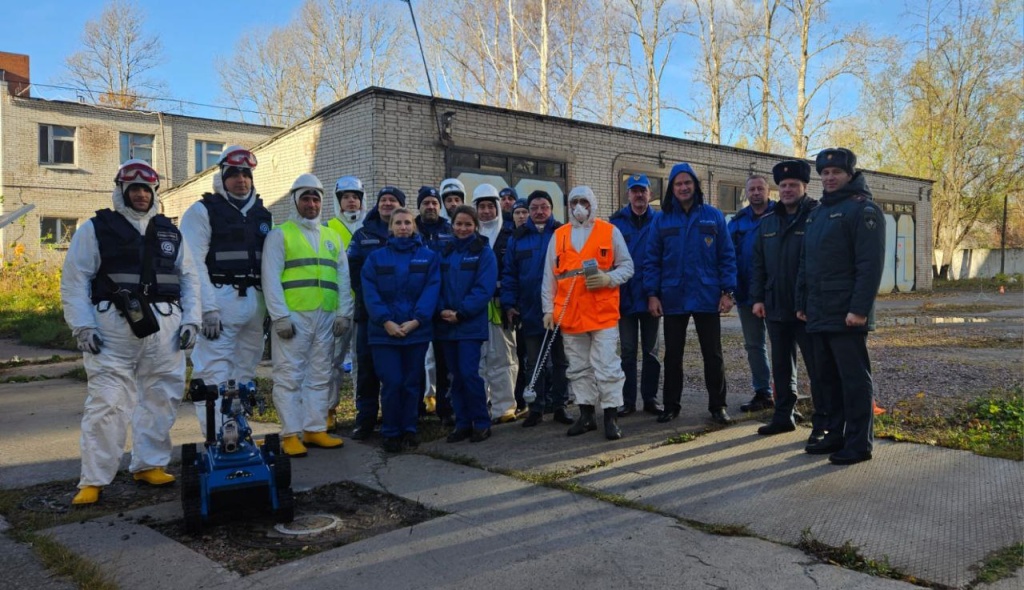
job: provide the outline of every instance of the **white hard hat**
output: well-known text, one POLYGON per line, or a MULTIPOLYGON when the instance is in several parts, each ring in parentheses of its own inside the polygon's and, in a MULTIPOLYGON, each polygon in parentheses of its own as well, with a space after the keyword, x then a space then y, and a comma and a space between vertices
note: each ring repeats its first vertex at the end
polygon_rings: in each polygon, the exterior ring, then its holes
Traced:
POLYGON ((440 192, 442 200, 446 194, 457 193, 464 198, 466 193, 464 184, 456 178, 450 178, 442 181, 440 188, 440 192))
POLYGON ((243 168, 254 169, 257 165, 257 160, 254 154, 250 150, 238 145, 232 145, 224 148, 218 161, 218 164, 222 171, 227 167, 243 168))
POLYGON ((151 191, 155 194, 159 186, 159 175, 151 165, 145 161, 140 159, 129 159, 120 166, 114 180, 120 187, 126 195, 128 186, 139 184, 149 187, 151 191))
POLYGON ((339 178, 335 187, 335 195, 340 197, 341 194, 345 192, 353 192, 359 195, 360 200, 362 200, 364 193, 363 184, 360 179, 355 176, 346 175, 339 178))
POLYGON ((319 195, 322 201, 324 193, 323 186, 319 179, 313 174, 307 173, 299 176, 294 182, 290 190, 294 200, 309 190, 313 190, 319 195), (307 188, 307 191, 302 190, 307 188))
POLYGON ((490 184, 485 183, 479 185, 474 189, 472 202, 476 205, 479 201, 491 199, 497 202, 499 199, 499 193, 496 187, 490 184))

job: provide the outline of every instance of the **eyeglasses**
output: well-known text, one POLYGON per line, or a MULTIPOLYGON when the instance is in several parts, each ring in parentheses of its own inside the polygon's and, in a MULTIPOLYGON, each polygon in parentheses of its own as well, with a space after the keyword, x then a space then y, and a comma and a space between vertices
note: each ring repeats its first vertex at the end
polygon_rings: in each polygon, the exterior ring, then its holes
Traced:
POLYGON ((145 183, 154 184, 159 183, 159 176, 157 172, 148 165, 139 163, 140 164, 131 164, 120 169, 118 174, 117 181, 124 183, 140 180, 145 183))
POLYGON ((247 150, 236 150, 224 155, 221 161, 221 165, 249 168, 255 168, 257 165, 257 160, 254 154, 247 150))

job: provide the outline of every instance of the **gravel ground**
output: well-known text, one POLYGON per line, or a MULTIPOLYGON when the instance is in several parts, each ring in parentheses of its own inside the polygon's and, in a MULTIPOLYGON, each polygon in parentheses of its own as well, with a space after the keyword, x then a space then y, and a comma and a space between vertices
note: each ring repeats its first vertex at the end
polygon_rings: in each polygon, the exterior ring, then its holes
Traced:
MULTIPOLYGON (((974 399, 996 389, 1006 390, 1024 387, 1024 298, 1015 293, 999 300, 993 297, 979 301, 977 293, 930 294, 925 297, 916 294, 887 296, 879 300, 877 308, 878 329, 869 336, 868 344, 876 387, 876 402, 883 407, 891 407, 900 402, 923 397, 937 401, 939 407, 950 406, 946 401, 974 399)), ((730 411, 739 414, 739 406, 753 394, 739 321, 734 312, 723 318, 722 334, 730 411)), ((690 326, 684 358, 685 397, 706 400, 702 363, 695 331, 690 326)), ((800 379, 801 396, 806 395, 806 380, 800 379)), ((801 358, 797 374, 807 375, 801 358)))

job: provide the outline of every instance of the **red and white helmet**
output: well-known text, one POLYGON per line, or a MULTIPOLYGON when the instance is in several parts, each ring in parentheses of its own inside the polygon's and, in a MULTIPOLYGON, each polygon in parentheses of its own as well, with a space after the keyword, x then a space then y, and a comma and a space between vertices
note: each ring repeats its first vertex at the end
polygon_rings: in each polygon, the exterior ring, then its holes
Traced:
POLYGON ((223 149, 218 164, 222 173, 227 167, 242 168, 253 170, 257 165, 257 160, 254 154, 250 151, 238 145, 231 145, 223 149))
POLYGON ((118 170, 114 180, 116 185, 120 187, 122 193, 127 194, 127 190, 129 186, 137 184, 147 186, 155 194, 159 187, 159 176, 155 169, 142 159, 130 159, 123 163, 118 170))

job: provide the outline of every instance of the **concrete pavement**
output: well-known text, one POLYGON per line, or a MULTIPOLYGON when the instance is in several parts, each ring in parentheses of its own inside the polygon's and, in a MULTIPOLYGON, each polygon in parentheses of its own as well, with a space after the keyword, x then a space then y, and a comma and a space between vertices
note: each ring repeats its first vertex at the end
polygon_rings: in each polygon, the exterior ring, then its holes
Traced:
MULTIPOLYGON (((294 460, 294 486, 300 490, 346 479, 446 511, 449 515, 241 578, 137 522, 143 513, 160 522, 181 518, 177 502, 46 531, 78 554, 98 564, 125 588, 145 583, 161 588, 278 587, 286 582, 331 589, 354 579, 368 588, 456 588, 470 584, 498 588, 759 587, 768 579, 774 587, 895 588, 912 586, 823 564, 792 547, 805 529, 817 540, 837 547, 850 540, 866 558, 888 562, 908 575, 952 587, 962 587, 973 579, 972 567, 989 552, 1024 540, 1021 463, 917 445, 879 442, 873 462, 842 468, 801 452, 806 430, 770 438, 755 436, 755 420, 710 432, 702 395, 686 395, 681 418, 663 426, 641 413, 620 421, 626 437, 609 443, 597 432, 569 439, 563 426, 549 421, 529 430, 515 423, 496 427, 491 440, 480 444, 432 442, 413 455, 387 456, 375 445, 349 442, 339 451, 313 450, 308 458, 294 460), (650 507, 652 511, 633 509, 509 477, 518 472, 558 476, 593 491, 618 496, 650 507), (747 527, 752 537, 720 537, 684 525, 686 521, 747 527), (704 433, 688 443, 666 444, 667 439, 688 433, 704 433)), ((77 439, 84 383, 68 380, 0 385, 0 486, 10 488, 77 477, 77 439)), ((193 412, 186 405, 174 433, 175 444, 199 438, 193 412)), ((43 571, 39 587, 51 582, 43 571)))

